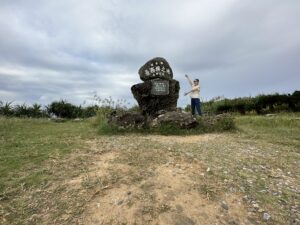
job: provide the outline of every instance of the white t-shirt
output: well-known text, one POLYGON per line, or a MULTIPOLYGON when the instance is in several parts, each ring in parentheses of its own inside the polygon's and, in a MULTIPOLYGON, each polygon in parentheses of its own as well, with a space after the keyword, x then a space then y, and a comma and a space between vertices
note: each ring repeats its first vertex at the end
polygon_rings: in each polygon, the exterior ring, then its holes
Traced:
POLYGON ((192 90, 189 95, 190 95, 191 98, 200 98, 200 88, 199 84, 197 85, 192 85, 192 89, 190 90, 192 90))

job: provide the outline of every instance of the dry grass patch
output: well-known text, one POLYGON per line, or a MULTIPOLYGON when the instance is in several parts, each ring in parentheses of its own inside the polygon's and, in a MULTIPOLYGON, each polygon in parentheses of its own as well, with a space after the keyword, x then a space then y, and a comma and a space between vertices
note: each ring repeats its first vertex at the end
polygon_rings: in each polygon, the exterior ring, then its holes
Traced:
POLYGON ((162 142, 167 144, 170 143, 190 143, 205 142, 213 140, 216 138, 217 138, 221 135, 219 134, 203 134, 201 135, 197 135, 179 136, 171 136, 155 135, 151 135, 146 138, 149 139, 149 140, 162 142))

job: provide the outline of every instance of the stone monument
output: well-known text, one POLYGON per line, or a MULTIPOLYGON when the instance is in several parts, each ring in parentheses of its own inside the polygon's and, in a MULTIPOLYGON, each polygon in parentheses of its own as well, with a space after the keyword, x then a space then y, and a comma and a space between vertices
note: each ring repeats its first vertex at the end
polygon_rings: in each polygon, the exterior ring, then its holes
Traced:
POLYGON ((140 68, 138 73, 143 83, 136 84, 131 87, 132 92, 139 105, 139 107, 143 115, 153 117, 157 116, 159 111, 163 110, 170 111, 175 111, 177 106, 177 101, 179 96, 179 92, 180 86, 178 81, 173 79, 173 72, 169 64, 165 59, 160 57, 157 57, 152 59, 147 62, 140 68))
POLYGON ((164 58, 156 57, 145 63, 138 71, 140 78, 143 82, 143 83, 136 84, 131 87, 132 94, 137 101, 140 109, 140 113, 134 113, 128 112, 121 114, 114 113, 110 115, 109 123, 120 127, 127 128, 133 127, 138 128, 142 128, 148 125, 151 127, 159 126, 163 124, 170 124, 180 128, 192 128, 198 125, 197 121, 192 117, 190 113, 187 113, 177 110, 177 102, 179 95, 180 86, 178 81, 173 78, 173 72, 168 62, 164 58))

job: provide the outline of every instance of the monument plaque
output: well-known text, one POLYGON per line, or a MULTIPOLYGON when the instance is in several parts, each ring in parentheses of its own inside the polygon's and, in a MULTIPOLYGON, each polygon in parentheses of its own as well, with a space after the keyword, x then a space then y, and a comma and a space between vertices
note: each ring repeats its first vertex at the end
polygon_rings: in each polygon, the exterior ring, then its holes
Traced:
POLYGON ((169 93, 169 81, 167 80, 154 80, 150 81, 152 82, 151 94, 154 95, 168 95, 169 93))

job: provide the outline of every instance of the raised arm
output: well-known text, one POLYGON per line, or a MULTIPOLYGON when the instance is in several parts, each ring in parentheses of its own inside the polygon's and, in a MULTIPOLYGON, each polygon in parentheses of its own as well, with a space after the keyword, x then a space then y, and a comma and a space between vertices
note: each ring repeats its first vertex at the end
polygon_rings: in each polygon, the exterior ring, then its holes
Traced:
POLYGON ((193 91, 197 90, 200 91, 200 85, 199 85, 192 87, 192 88, 189 92, 185 92, 184 94, 185 96, 192 92, 193 91))
POLYGON ((185 77, 187 78, 190 85, 193 86, 193 82, 192 81, 186 73, 185 77))

